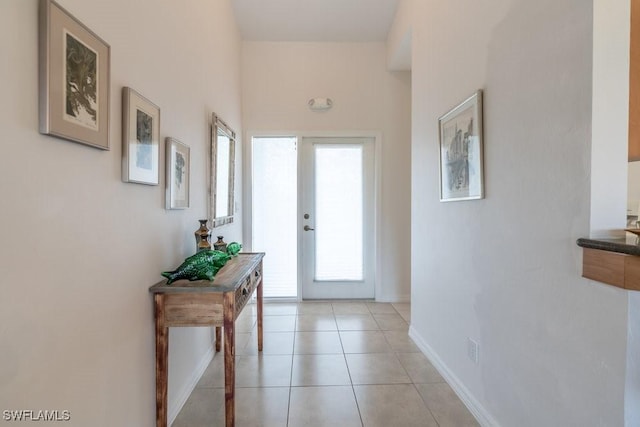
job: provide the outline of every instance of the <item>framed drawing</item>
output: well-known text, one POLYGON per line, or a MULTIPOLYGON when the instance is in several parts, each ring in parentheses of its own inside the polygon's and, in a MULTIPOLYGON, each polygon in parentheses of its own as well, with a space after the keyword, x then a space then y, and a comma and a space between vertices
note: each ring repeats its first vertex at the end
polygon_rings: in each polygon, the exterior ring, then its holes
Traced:
POLYGON ((159 181, 159 143, 160 121, 160 108, 129 87, 124 87, 122 93, 123 104, 122 109, 123 119, 122 181, 152 185, 157 185, 159 181))
POLYGON ((39 112, 40 132, 46 134, 108 150, 109 146, 110 48, 110 46, 65 10, 52 0, 40 0, 39 23, 39 112))
POLYGON ((440 173, 440 201, 453 201, 479 199, 484 198, 483 170, 482 94, 483 91, 479 90, 463 102, 439 118, 440 173))
POLYGON ((166 141, 166 209, 184 209, 189 207, 190 165, 190 147, 173 138, 167 136, 166 141))

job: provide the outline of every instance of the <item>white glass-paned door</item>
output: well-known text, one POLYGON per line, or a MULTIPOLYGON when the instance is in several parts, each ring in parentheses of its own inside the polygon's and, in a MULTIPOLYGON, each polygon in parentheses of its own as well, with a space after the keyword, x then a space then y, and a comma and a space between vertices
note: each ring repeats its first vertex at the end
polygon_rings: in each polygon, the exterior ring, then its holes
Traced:
POLYGON ((334 299, 373 298, 375 286, 375 261, 374 138, 333 138, 303 138, 301 144, 303 152, 301 163, 302 185, 302 212, 301 287, 303 299, 334 299))
POLYGON ((296 297, 298 277, 297 261, 298 257, 297 214, 298 206, 297 189, 297 137, 252 137, 252 250, 258 252, 267 252, 263 262, 264 297, 296 297))
POLYGON ((314 146, 315 156, 315 281, 341 281, 363 280, 363 145, 337 144, 339 145, 319 144, 314 146))

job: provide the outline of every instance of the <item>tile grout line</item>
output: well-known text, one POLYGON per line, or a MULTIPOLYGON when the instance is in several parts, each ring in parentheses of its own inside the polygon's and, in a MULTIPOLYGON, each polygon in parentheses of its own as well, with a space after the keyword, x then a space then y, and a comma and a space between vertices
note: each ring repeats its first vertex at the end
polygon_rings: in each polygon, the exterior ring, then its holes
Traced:
MULTIPOLYGON (((291 351, 291 362, 292 362, 290 370, 290 378, 288 390, 288 396, 286 418, 286 427, 289 423, 289 417, 291 405, 292 378, 293 374, 293 360, 295 344, 295 333, 297 321, 297 303, 296 305, 296 311, 294 314, 294 324, 292 334, 293 332, 293 345, 291 351)), ((263 310, 263 323, 265 314, 263 310)), ((258 387, 264 389, 269 387, 258 387)), ((288 331, 278 331, 285 333, 288 331)), ((258 356, 261 356, 260 352, 258 352, 258 356)), ((256 320, 256 327, 257 325, 257 318, 256 320)), ((289 315, 285 313, 284 315, 289 315)))
MULTIPOLYGON (((397 354, 401 353, 394 350, 393 353, 403 369, 409 378, 411 382, 410 383, 411 385, 418 394, 423 402, 427 410, 432 417, 438 427, 440 427, 440 424, 431 410, 429 406, 424 398, 417 388, 416 384, 409 374, 406 368, 402 363, 402 362, 397 354)), ((409 322, 398 312, 396 308, 392 306, 395 312, 408 324, 409 322)), ((383 332, 383 336, 387 342, 387 344, 391 347, 385 334, 383 332)))
POLYGON ((426 408, 432 417, 438 427, 440 427, 440 424, 438 420, 433 413, 427 402, 424 397, 419 391, 417 388, 416 384, 412 382, 412 384, 414 388, 420 397, 424 404, 426 408))
MULTIPOLYGON (((349 376, 349 380, 352 391, 356 405, 356 410, 357 408, 359 419, 360 417, 361 426, 364 426, 364 422, 362 417, 362 413, 360 409, 354 385, 346 355, 342 341, 342 336, 341 338, 340 330, 338 330, 338 336, 341 345, 343 358, 344 359, 347 370, 349 376)), ((337 321, 335 318, 335 312, 334 314, 334 320, 336 323, 337 328, 337 321)))
POLYGON ((291 397, 293 386, 292 387, 294 368, 294 361, 296 338, 296 333, 298 318, 298 303, 296 303, 296 311, 294 320, 293 335, 293 345, 291 351, 291 367, 290 371, 289 394, 287 406, 286 423, 287 427, 289 426, 290 413, 291 409, 291 397))

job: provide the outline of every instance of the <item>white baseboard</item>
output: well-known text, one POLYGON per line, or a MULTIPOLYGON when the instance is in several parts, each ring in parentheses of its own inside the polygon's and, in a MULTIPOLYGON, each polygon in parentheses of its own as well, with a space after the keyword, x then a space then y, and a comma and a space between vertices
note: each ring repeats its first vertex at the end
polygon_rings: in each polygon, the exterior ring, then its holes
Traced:
POLYGON ((415 330, 411 325, 409 331, 409 335, 420 349, 450 386, 476 419, 482 427, 501 427, 498 423, 471 393, 458 378, 446 365, 438 355, 415 330))
POLYGON ((396 300, 391 302, 398 303, 410 303, 411 299, 411 297, 410 293, 408 294, 402 294, 398 295, 396 300))
POLYGON ((377 296, 376 296, 375 300, 376 302, 387 303, 406 303, 410 302, 410 294, 392 294, 390 295, 385 294, 377 296))
POLYGON ((193 371, 189 380, 178 394, 174 400, 168 403, 168 410, 167 412, 168 424, 170 427, 191 394, 213 358, 214 354, 214 347, 210 346, 209 348, 193 371))

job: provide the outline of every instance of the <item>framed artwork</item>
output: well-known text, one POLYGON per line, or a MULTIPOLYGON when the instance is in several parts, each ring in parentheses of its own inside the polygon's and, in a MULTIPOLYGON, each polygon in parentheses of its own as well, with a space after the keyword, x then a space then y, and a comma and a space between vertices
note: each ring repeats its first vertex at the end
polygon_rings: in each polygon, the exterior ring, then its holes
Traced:
POLYGON ((122 180, 128 182, 155 185, 159 184, 159 143, 160 121, 160 108, 129 87, 124 87, 122 92, 123 106, 122 110, 123 118, 122 180))
POLYGON ((190 165, 190 148, 176 139, 167 136, 166 141, 166 209, 184 209, 189 207, 190 165))
POLYGON ((39 23, 39 112, 40 132, 46 134, 96 147, 109 151, 109 106, 110 84, 110 46, 55 2, 51 0, 40 0, 39 23))
POLYGON ((439 118, 440 175, 440 201, 454 201, 480 199, 484 197, 483 171, 483 142, 482 119, 482 91, 479 90, 463 102, 439 118))

